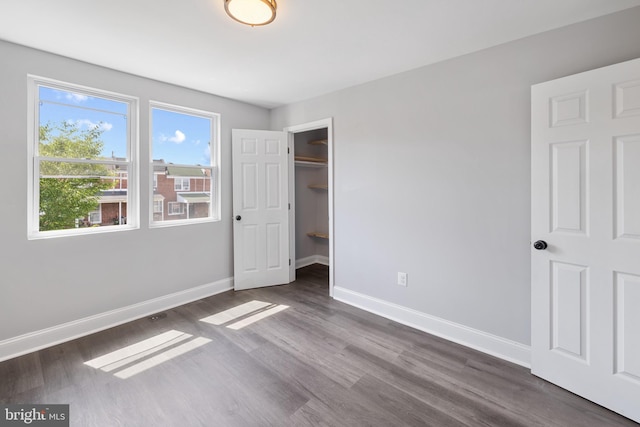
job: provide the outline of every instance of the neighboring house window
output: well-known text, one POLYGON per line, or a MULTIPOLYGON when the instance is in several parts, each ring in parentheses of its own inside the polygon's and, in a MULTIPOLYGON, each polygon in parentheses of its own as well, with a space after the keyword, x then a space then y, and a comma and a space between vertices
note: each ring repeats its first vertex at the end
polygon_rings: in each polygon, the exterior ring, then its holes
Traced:
POLYGON ((102 222, 101 210, 99 206, 98 209, 89 213, 89 221, 91 225, 98 224, 102 222))
POLYGON ((187 223, 219 220, 219 170, 218 166, 219 156, 219 115, 215 113, 156 102, 150 102, 152 160, 151 165, 154 183, 154 194, 158 197, 162 196, 167 203, 167 217, 151 214, 151 226, 177 225, 187 223))
POLYGON ((154 213, 160 213, 160 215, 163 211, 163 201, 161 200, 157 200, 159 201, 154 201, 153 210, 154 213))
POLYGON ((174 190, 177 191, 189 191, 190 189, 190 179, 188 178, 174 178, 174 190))
POLYGON ((171 215, 181 215, 185 213, 185 204, 178 202, 169 202, 168 205, 168 214, 171 215))
POLYGON ((29 238, 35 238, 72 235, 137 227, 137 213, 132 211, 137 204, 127 190, 133 184, 127 172, 135 168, 137 122, 137 98, 35 77, 29 75, 29 154, 32 160, 29 164, 29 238), (100 215, 100 205, 116 190, 121 191, 117 203, 121 210, 128 210, 128 225, 120 224, 107 227, 90 227, 100 215))

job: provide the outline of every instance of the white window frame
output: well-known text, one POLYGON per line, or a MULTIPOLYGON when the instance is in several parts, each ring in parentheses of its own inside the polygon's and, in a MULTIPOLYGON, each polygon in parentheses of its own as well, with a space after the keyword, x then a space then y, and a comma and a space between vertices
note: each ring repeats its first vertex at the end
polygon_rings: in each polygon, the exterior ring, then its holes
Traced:
POLYGON ((168 202, 168 215, 171 216, 184 215, 186 212, 186 204, 181 202, 168 202), (176 206, 180 206, 180 212, 174 212, 174 207, 176 206))
MULTIPOLYGON (((211 201, 209 209, 209 216, 204 218, 176 219, 159 221, 154 219, 153 214, 153 179, 150 179, 149 191, 150 199, 150 208, 149 223, 150 228, 178 226, 196 223, 213 222, 221 221, 220 168, 220 145, 221 117, 219 113, 191 108, 152 100, 149 103, 149 135, 153 135, 153 109, 160 109, 172 112, 205 118, 211 120, 210 151, 211 165, 198 166, 209 171, 211 201)), ((153 143, 150 139, 149 147, 150 173, 153 174, 154 165, 153 160, 153 143)), ((172 166, 192 167, 197 165, 181 164, 173 164, 172 166)), ((179 214, 171 214, 169 206, 167 209, 167 216, 176 216, 179 214)), ((170 204, 175 202, 167 202, 170 204)))
POLYGON ((33 75, 27 75, 28 84, 27 91, 28 97, 27 101, 28 131, 27 137, 28 147, 28 206, 27 210, 28 216, 27 236, 29 240, 123 231, 139 228, 138 153, 138 111, 139 99, 136 97, 33 75), (103 159, 97 160, 71 159, 75 162, 82 163, 101 164, 127 167, 127 204, 128 220, 126 226, 74 228, 62 230, 39 231, 40 162, 50 160, 61 160, 47 158, 39 156, 39 86, 44 86, 49 88, 103 98, 128 104, 127 127, 127 160, 115 160, 103 159))

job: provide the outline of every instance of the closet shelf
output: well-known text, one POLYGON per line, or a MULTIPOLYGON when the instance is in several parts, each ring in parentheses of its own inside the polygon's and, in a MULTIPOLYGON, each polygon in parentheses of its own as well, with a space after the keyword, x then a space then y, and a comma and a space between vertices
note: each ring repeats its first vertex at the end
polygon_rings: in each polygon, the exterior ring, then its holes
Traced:
POLYGON ((294 160, 296 165, 303 166, 318 167, 322 167, 327 166, 327 159, 311 157, 301 156, 295 156, 294 160))
POLYGON ((308 188, 312 189, 327 190, 328 190, 328 185, 326 184, 310 184, 309 183, 308 188))
POLYGON ((325 233, 317 232, 310 232, 306 234, 310 237, 325 239, 329 239, 329 235, 325 233))
POLYGON ((318 140, 308 141, 308 144, 313 145, 328 145, 328 140, 326 139, 320 139, 322 140, 318 140))

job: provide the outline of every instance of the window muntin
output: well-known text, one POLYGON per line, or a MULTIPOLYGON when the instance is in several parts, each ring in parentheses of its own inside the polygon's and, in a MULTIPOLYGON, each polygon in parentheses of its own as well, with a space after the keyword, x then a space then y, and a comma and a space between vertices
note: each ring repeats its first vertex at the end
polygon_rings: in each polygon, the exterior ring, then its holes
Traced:
POLYGON ((219 210, 218 144, 219 136, 219 116, 214 113, 155 102, 151 102, 150 120, 151 148, 153 183, 153 198, 161 198, 167 202, 167 209, 165 213, 152 212, 151 219, 151 226, 176 225, 186 223, 219 220, 219 210))
POLYGON ((137 104, 135 98, 29 76, 29 109, 30 113, 29 152, 32 159, 29 169, 30 190, 29 221, 29 238, 53 237, 130 228, 137 225, 135 220, 129 227, 124 227, 123 221, 101 224, 97 219, 96 211, 101 212, 106 196, 116 190, 122 191, 118 198, 121 211, 123 203, 130 213, 135 204, 128 174, 134 168, 135 116, 137 104), (103 227, 112 224, 119 227, 103 227))

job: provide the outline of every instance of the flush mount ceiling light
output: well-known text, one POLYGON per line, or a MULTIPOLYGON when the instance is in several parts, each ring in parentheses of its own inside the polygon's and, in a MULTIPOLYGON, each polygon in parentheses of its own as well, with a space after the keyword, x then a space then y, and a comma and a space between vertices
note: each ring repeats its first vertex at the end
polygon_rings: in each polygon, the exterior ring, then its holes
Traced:
POLYGON ((224 3, 227 14, 233 19, 241 23, 252 26, 262 26, 270 23, 276 18, 276 0, 225 0, 224 3))

